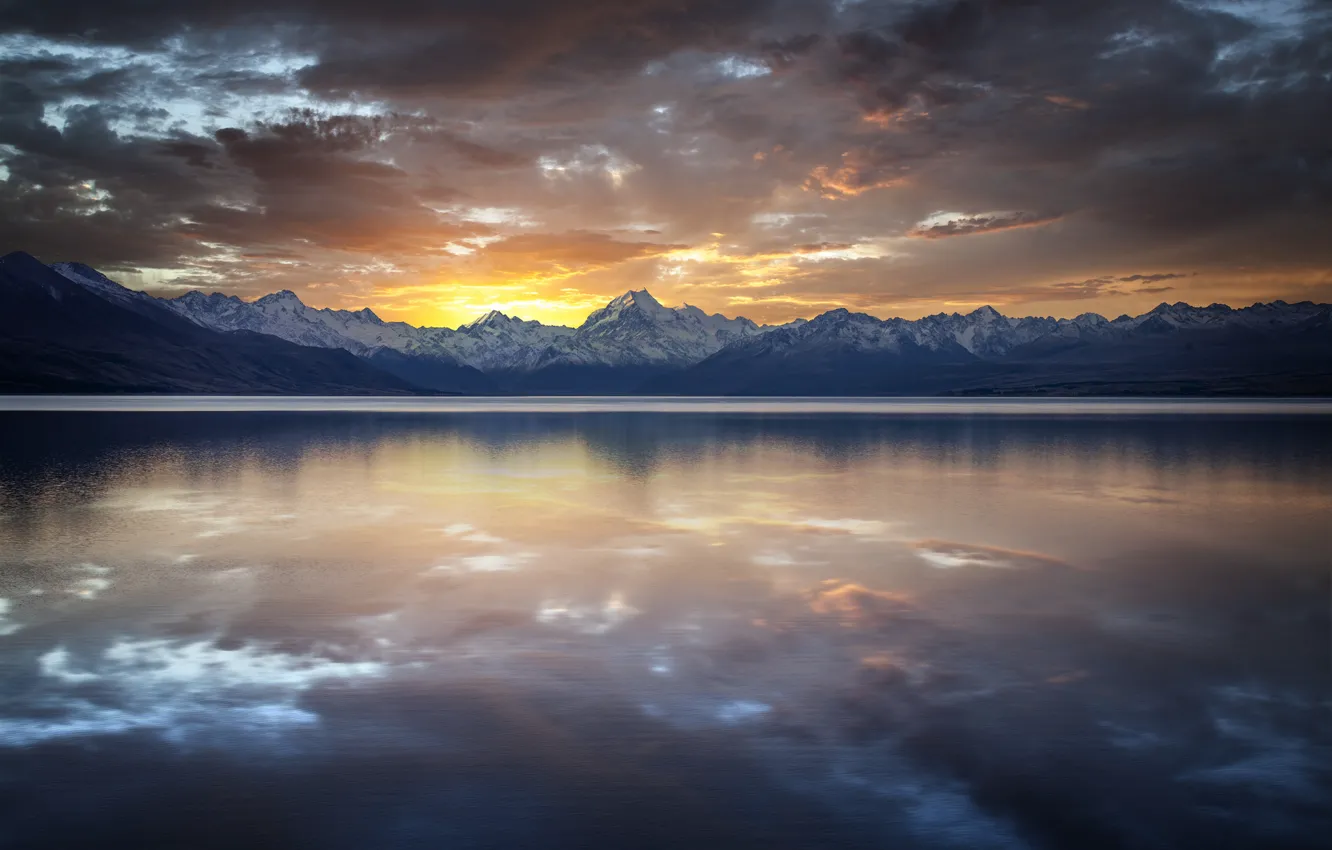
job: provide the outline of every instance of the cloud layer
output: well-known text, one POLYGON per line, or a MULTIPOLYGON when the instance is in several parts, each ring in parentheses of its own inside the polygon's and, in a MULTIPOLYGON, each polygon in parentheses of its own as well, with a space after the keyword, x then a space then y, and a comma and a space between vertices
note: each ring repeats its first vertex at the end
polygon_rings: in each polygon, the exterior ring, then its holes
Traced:
POLYGON ((812 314, 835 304, 906 316, 988 302, 1062 314, 1083 312, 1114 296, 1113 313, 1150 307, 1161 286, 1072 285, 1175 275, 1176 297, 1197 302, 1329 298, 1330 124, 1332 12, 1314 0, 1127 0, 1085 5, 1043 0, 926 0, 922 2, 792 0, 579 2, 315 3, 304 0, 187 4, 24 0, 0 10, 0 241, 48 260, 77 259, 120 273, 129 283, 169 291, 198 286, 252 296, 285 287, 322 306, 373 307, 392 318, 453 325, 494 306, 553 321, 576 321, 604 297, 646 285, 664 299, 771 321, 812 314))

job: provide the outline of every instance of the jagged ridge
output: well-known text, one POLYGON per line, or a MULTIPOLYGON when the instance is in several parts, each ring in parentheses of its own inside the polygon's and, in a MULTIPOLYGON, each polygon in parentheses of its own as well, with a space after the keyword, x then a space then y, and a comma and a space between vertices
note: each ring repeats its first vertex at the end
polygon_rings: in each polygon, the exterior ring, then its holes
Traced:
POLYGON ((1163 303, 1141 316, 1104 317, 1090 312, 1072 319, 1006 317, 989 305, 965 314, 941 313, 915 320, 885 319, 841 309, 778 326, 761 326, 748 319, 711 315, 693 306, 665 307, 645 290, 628 291, 594 312, 577 328, 543 325, 494 310, 456 329, 421 327, 381 319, 371 310, 312 309, 286 289, 248 302, 232 296, 194 291, 169 300, 126 289, 87 266, 66 262, 51 268, 97 296, 151 318, 168 313, 213 331, 262 333, 308 347, 346 350, 419 387, 476 391, 628 392, 646 388, 664 392, 796 392, 832 392, 837 385, 854 392, 936 392, 1017 386, 1037 373, 1092 368, 1117 381, 1139 373, 1266 374, 1289 366, 1302 374, 1324 374, 1329 306, 1309 302, 1257 304, 1243 308, 1163 303))

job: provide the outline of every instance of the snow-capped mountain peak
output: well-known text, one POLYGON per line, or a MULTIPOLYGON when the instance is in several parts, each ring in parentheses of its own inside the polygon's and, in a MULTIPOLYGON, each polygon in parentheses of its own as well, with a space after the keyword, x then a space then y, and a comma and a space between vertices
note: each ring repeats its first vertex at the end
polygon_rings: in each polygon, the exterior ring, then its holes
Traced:
POLYGON ((660 303, 652 296, 648 290, 644 289, 635 291, 631 290, 615 298, 608 304, 608 308, 621 308, 631 306, 637 306, 647 310, 664 309, 660 303))
POLYGON ((1276 302, 1235 309, 1219 303, 1197 308, 1182 302, 1163 303, 1143 315, 1108 319, 1092 312, 1069 319, 1042 317, 1011 318, 988 304, 966 313, 939 313, 916 320, 884 319, 843 308, 775 327, 760 327, 747 318, 710 314, 691 304, 667 308, 645 289, 626 291, 591 313, 578 328, 545 325, 493 310, 458 328, 425 328, 381 319, 372 309, 346 310, 310 307, 294 292, 284 289, 247 302, 231 295, 195 291, 167 300, 120 286, 92 268, 73 262, 52 266, 62 276, 103 297, 149 315, 167 309, 195 323, 219 331, 248 331, 276 336, 301 345, 341 349, 382 362, 464 365, 487 373, 528 374, 546 369, 591 368, 598 370, 664 371, 694 365, 727 348, 752 352, 895 354, 952 363, 1030 358, 1089 345, 1111 345, 1135 339, 1148 342, 1221 329, 1241 329, 1246 333, 1294 331, 1327 325, 1327 305, 1276 302))
POLYGON ((439 345, 445 348, 461 362, 484 371, 524 371, 530 369, 552 344, 575 333, 574 329, 562 326, 548 326, 536 321, 511 317, 498 310, 491 310, 484 315, 458 328, 455 333, 440 329, 433 332, 440 334, 439 345))
POLYGON ((306 306, 292 290, 282 290, 261 297, 253 302, 256 306, 267 308, 271 307, 280 309, 297 310, 306 306))
POLYGON ((670 321, 677 312, 660 304, 645 288, 644 290, 630 291, 611 300, 606 306, 591 313, 580 327, 579 332, 590 331, 603 323, 622 321, 629 317, 636 317, 637 321, 652 322, 670 321))
POLYGON ((1072 324, 1084 327, 1100 327, 1108 324, 1108 320, 1100 314, 1088 312, 1079 315, 1070 321, 1072 324))
POLYGON ((645 289, 624 293, 590 315, 573 335, 560 340, 540 357, 541 366, 665 366, 697 362, 732 342, 761 332, 752 321, 742 318, 731 319, 719 314, 709 315, 700 309, 689 305, 673 308, 665 307, 645 289))
POLYGON ((385 348, 406 351, 420 336, 423 330, 400 322, 385 322, 368 308, 355 311, 311 308, 290 290, 282 290, 249 302, 216 293, 209 295, 194 291, 162 303, 199 325, 222 331, 246 330, 276 336, 298 344, 326 348, 341 348, 361 356, 385 348))
POLYGON ((501 325, 506 325, 511 321, 510 317, 498 310, 493 309, 471 322, 464 324, 460 330, 463 328, 473 329, 501 325))

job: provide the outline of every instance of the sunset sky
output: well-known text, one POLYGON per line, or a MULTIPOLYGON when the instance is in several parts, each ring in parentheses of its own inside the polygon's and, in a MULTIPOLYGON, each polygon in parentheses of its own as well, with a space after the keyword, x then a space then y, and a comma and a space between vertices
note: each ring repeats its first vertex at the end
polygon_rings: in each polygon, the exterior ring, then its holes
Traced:
POLYGON ((287 287, 311 305, 374 310, 385 318, 453 327, 490 309, 570 325, 624 290, 647 288, 660 299, 773 323, 845 306, 888 317, 968 310, 989 303, 1014 316, 1139 313, 1162 301, 1332 300, 1332 5, 1318 0, 517 0, 197 0, 0 0, 0 250, 25 249, 45 261, 81 260, 128 284, 168 296, 196 288, 253 297, 287 287))

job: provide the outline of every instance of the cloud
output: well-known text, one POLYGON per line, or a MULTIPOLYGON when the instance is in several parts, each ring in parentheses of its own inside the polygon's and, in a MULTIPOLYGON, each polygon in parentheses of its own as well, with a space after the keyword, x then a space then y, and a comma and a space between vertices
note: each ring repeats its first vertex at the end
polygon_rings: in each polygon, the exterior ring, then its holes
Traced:
POLYGON ((496 269, 507 274, 562 273, 574 270, 584 271, 607 267, 632 260, 660 256, 685 247, 681 245, 667 245, 651 242, 627 242, 618 240, 605 233, 577 231, 560 234, 517 234, 486 246, 481 252, 482 258, 490 260, 496 269))
POLYGON ((937 239, 988 233, 1043 226, 1059 220, 1060 216, 1020 212, 976 215, 958 215, 937 213, 911 230, 908 235, 916 238, 937 239))
MULTIPOLYGON (((214 135, 228 164, 240 170, 247 192, 226 203, 193 208, 185 232, 201 241, 240 246, 270 245, 278 249, 298 245, 352 252, 402 256, 442 254, 448 241, 487 234, 485 226, 460 221, 435 211, 414 192, 406 170, 372 156, 376 150, 390 143, 398 134, 428 132, 419 122, 354 116, 296 114, 279 124, 259 124, 252 130, 225 127, 214 135)), ((456 140, 448 139, 444 147, 456 147, 456 140)))
POLYGON ((55 0, 0 9, 0 237, 47 260, 78 259, 127 275, 127 282, 173 292, 193 285, 251 296, 287 287, 323 306, 372 306, 389 317, 453 326, 488 308, 518 305, 539 319, 576 322, 602 296, 646 287, 665 300, 777 322, 838 306, 925 315, 975 294, 1025 290, 1031 281, 1068 281, 1048 291, 1049 302, 1147 300, 1169 282, 1191 301, 1323 298, 1331 211, 1327 52, 1332 18, 1311 3, 1258 14, 1259 4, 1124 0, 1095 4, 953 0, 834 2, 830 0, 466 2, 434 4, 238 0, 164 7, 55 0), (1108 268, 1160 265, 1198 269, 1196 279, 1078 285, 1108 268), (512 211, 505 219, 478 219, 475 209, 512 211), (805 253, 807 245, 851 246, 805 253))
MULTIPOLYGON (((373 10, 346 0, 315 5, 303 0, 204 2, 187 7, 146 9, 138 4, 112 1, 93 9, 71 0, 54 0, 48 8, 8 7, 0 17, 0 30, 145 48, 160 45, 175 36, 207 42, 201 33, 224 32, 239 40, 276 41, 275 47, 313 49, 314 61, 298 70, 299 82, 313 90, 399 96, 420 93, 492 95, 526 86, 557 86, 583 74, 608 75, 636 70, 646 63, 685 47, 721 47, 746 42, 749 28, 778 5, 767 0, 744 0, 720 5, 699 0, 666 3, 661 0, 557 0, 545 3, 523 0, 484 3, 471 0, 431 6, 393 0, 373 10)), ((799 52, 800 42, 786 42, 785 53, 799 52)))
POLYGON ((1186 275, 1175 273, 1157 273, 1155 274, 1135 274, 1118 278, 1120 282, 1138 282, 1153 283, 1187 277, 1186 275))
POLYGON ((894 163, 878 159, 872 152, 865 149, 854 149, 843 154, 839 166, 819 165, 812 170, 804 184, 805 188, 818 192, 823 198, 840 199, 855 197, 872 191, 904 186, 910 177, 911 169, 909 165, 894 163))
POLYGON ((1159 273, 1155 274, 1136 274, 1118 277, 1104 276, 1078 281, 1066 281, 1038 288, 1032 291, 1033 296, 1050 300, 1076 300, 1109 296, 1125 296, 1139 294, 1156 294, 1174 290, 1172 286, 1152 285, 1160 282, 1188 277, 1187 275, 1175 273, 1159 273), (1129 283, 1136 283, 1136 286, 1124 286, 1129 283))

